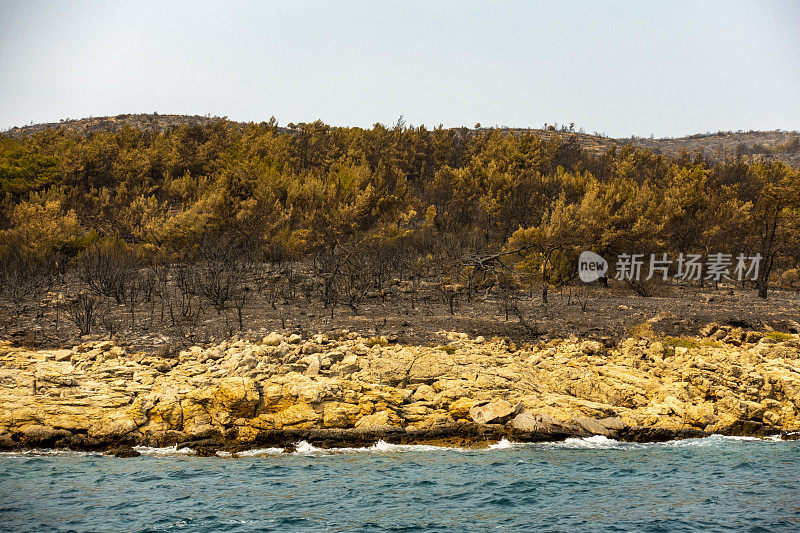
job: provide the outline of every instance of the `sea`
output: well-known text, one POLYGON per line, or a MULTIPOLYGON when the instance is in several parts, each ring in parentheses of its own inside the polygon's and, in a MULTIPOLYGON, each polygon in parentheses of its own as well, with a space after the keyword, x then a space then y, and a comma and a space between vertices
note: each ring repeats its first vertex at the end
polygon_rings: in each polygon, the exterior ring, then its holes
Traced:
POLYGON ((108 532, 393 531, 490 531, 617 532, 800 531, 800 441, 715 436, 656 444, 625 443, 598 436, 555 443, 519 444, 503 440, 485 449, 469 449, 395 445, 378 442, 373 447, 321 450, 301 441, 293 454, 276 448, 252 450, 235 456, 195 457, 186 448, 137 448, 141 457, 122 459, 95 453, 41 450, 0 454, 0 532, 94 531, 108 532))

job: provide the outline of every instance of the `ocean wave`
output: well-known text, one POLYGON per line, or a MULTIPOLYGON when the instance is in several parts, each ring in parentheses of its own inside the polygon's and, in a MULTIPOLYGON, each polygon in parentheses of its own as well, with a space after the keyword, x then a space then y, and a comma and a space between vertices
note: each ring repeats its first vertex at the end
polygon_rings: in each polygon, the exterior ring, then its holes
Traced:
MULTIPOLYGON (((786 442, 778 435, 764 437, 713 435, 705 437, 676 440, 657 443, 638 443, 621 441, 600 435, 580 438, 576 437, 566 439, 562 441, 529 443, 514 442, 505 438, 484 448, 466 448, 416 444, 392 444, 380 439, 371 446, 353 447, 319 448, 304 440, 296 443, 290 453, 286 453, 286 449, 279 447, 257 448, 235 452, 220 451, 216 453, 220 457, 256 457, 275 456, 283 454, 297 456, 327 456, 345 454, 369 453, 374 454, 412 452, 480 452, 514 450, 524 448, 554 448, 584 450, 607 450, 614 449, 625 450, 640 449, 646 447, 712 447, 736 443, 779 443, 786 442)), ((1 451, 0 456, 9 457, 64 456, 84 457, 105 455, 99 451, 76 451, 61 449, 28 449, 30 450, 1 451)), ((167 447, 136 446, 132 448, 145 456, 161 457, 178 456, 193 456, 197 451, 189 447, 178 448, 175 444, 167 447)))
POLYGON ((639 444, 620 441, 599 435, 580 438, 579 437, 569 438, 561 441, 539 442, 514 442, 504 438, 498 442, 488 446, 488 450, 512 450, 524 448, 538 449, 545 448, 578 449, 618 449, 636 447, 642 446, 639 444))
POLYGON ((568 438, 562 441, 531 443, 523 443, 511 442, 504 438, 498 443, 489 445, 489 450, 504 450, 526 448, 549 448, 585 450, 634 450, 649 447, 716 447, 736 443, 769 443, 784 442, 779 435, 764 437, 736 436, 727 436, 719 434, 715 434, 706 437, 676 440, 653 443, 640 443, 621 441, 601 435, 580 438, 576 437, 568 438))
POLYGON ((764 437, 740 436, 729 436, 718 434, 714 434, 707 437, 688 439, 670 441, 660 444, 664 446, 685 447, 710 447, 722 445, 726 443, 765 443, 784 442, 779 435, 764 437))
MULTIPOLYGON (((236 452, 237 457, 257 457, 264 456, 277 455, 283 453, 284 449, 275 447, 268 448, 258 448, 236 452)), ((222 457, 229 457, 233 455, 232 453, 223 451, 221 451, 217 454, 222 457)))
POLYGON ((152 456, 180 456, 193 455, 195 454, 195 450, 189 447, 179 448, 175 445, 167 447, 159 447, 137 446, 132 448, 143 455, 152 456))
POLYGON ((494 450, 510 449, 514 447, 514 443, 503 437, 498 443, 488 445, 488 448, 494 450))
POLYGON ((575 449, 640 449, 646 447, 715 447, 735 443, 766 443, 783 442, 779 436, 760 437, 740 436, 727 436, 719 434, 714 434, 706 437, 673 440, 664 442, 646 443, 625 442, 598 435, 581 438, 568 438, 563 441, 543 444, 544 446, 575 449))
POLYGON ((394 444, 388 443, 382 440, 378 440, 372 447, 368 448, 370 451, 383 452, 393 452, 416 451, 442 451, 446 450, 457 451, 461 451, 461 448, 429 445, 410 445, 394 444))
POLYGON ((386 453, 409 452, 456 451, 461 451, 461 448, 427 445, 415 445, 395 444, 389 443, 383 440, 379 440, 370 447, 351 447, 319 448, 314 446, 306 441, 301 441, 296 444, 293 454, 298 455, 328 455, 341 454, 364 453, 386 453))
POLYGON ((609 449, 630 449, 642 447, 642 444, 620 441, 600 435, 580 438, 576 437, 567 438, 563 441, 540 443, 534 445, 551 448, 578 449, 594 449, 598 450, 609 449))
POLYGON ((594 436, 582 438, 568 438, 561 443, 556 443, 563 447, 572 448, 595 449, 622 449, 626 448, 639 447, 638 443, 632 443, 620 441, 601 435, 594 435, 594 436))
POLYGON ((58 449, 39 448, 35 449, 10 451, 6 451, 0 452, 0 456, 15 457, 55 456, 87 457, 94 456, 102 456, 103 452, 89 451, 76 451, 64 449, 58 449))

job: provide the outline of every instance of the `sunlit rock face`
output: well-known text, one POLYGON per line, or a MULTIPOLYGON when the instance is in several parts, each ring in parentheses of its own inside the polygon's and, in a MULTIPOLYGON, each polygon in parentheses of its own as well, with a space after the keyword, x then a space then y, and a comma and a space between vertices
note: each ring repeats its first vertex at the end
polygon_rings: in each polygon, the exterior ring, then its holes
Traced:
POLYGON ((600 342, 573 338, 519 347, 505 339, 472 339, 461 333, 443 333, 443 347, 399 346, 346 334, 334 339, 319 334, 309 339, 272 333, 259 342, 239 340, 208 347, 190 347, 171 359, 129 352, 109 342, 87 343, 70 349, 33 351, 0 344, 0 444, 3 448, 40 446, 101 447, 123 444, 163 445, 204 438, 247 445, 276 432, 307 430, 393 432, 430 432, 450 428, 472 435, 466 427, 483 427, 521 438, 563 438, 570 435, 599 435, 634 438, 634 431, 666 436, 706 432, 736 434, 765 434, 800 429, 800 339, 795 333, 776 340, 755 332, 726 330, 713 325, 703 329, 704 337, 673 343, 628 338, 610 349, 600 342))

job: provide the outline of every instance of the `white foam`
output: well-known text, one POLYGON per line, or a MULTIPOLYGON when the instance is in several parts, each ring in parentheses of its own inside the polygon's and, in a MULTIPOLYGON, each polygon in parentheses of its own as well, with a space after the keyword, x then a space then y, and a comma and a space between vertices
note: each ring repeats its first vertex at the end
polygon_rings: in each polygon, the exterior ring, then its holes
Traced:
POLYGON ((296 451, 294 453, 301 455, 304 454, 311 454, 324 452, 325 450, 316 447, 304 440, 297 443, 295 447, 296 451))
POLYGON ((103 452, 81 451, 75 451, 64 449, 28 449, 30 450, 10 451, 6 451, 0 452, 0 456, 19 457, 53 456, 67 456, 78 457, 103 456, 103 452))
POLYGON ((169 447, 159 447, 137 446, 132 448, 143 455, 152 456, 179 456, 194 455, 196 450, 186 447, 178 449, 177 444, 169 447))
POLYGON ((751 442, 755 443, 772 442, 782 442, 779 436, 762 437, 742 436, 727 436, 719 434, 713 434, 707 437, 678 440, 669 441, 661 444, 666 446, 687 447, 709 447, 718 446, 727 442, 741 442, 746 443, 751 442))
POLYGON ((744 441, 761 441, 766 439, 764 438, 748 436, 727 436, 719 434, 712 434, 709 438, 718 438, 723 440, 744 441))
POLYGON ((572 449, 616 449, 625 450, 664 446, 669 447, 713 447, 722 445, 727 442, 740 442, 744 443, 759 442, 782 442, 780 436, 763 437, 729 436, 716 434, 706 437, 675 440, 657 443, 637 443, 620 441, 599 435, 582 438, 568 438, 563 441, 539 444, 545 446, 572 449))
MULTIPOLYGON (((777 443, 784 442, 779 434, 765 437, 729 436, 715 434, 707 437, 668 441, 660 443, 638 443, 624 442, 599 435, 581 438, 568 438, 562 441, 537 443, 514 443, 503 437, 499 442, 489 445, 487 450, 416 444, 392 444, 380 439, 373 446, 361 447, 319 448, 304 440, 297 443, 292 453, 286 455, 313 456, 328 456, 344 454, 370 453, 375 454, 409 452, 441 452, 445 451, 468 452, 477 452, 539 447, 596 450, 613 449, 626 450, 660 446, 675 447, 713 447, 735 442, 748 443, 777 443)), ((0 452, 0 457, 71 456, 75 457, 102 456, 103 452, 88 452, 59 449, 30 449, 26 450, 0 452)), ((195 455, 196 451, 188 447, 178 449, 176 445, 166 447, 135 446, 133 449, 146 456, 162 457, 195 455)), ((239 457, 251 457, 274 456, 285 453, 285 448, 270 447, 246 450, 234 453, 239 457)), ((232 457, 233 453, 220 450, 217 455, 221 457, 232 457)))
POLYGON ((498 443, 488 445, 489 449, 509 449, 513 447, 513 443, 507 439, 506 438, 502 438, 498 443))
POLYGON ((593 435, 595 436, 581 438, 573 437, 560 442, 550 443, 552 446, 575 449, 619 449, 627 447, 636 446, 631 443, 626 443, 600 435, 593 435))
MULTIPOLYGON (((236 452, 236 455, 240 457, 255 457, 262 456, 275 455, 283 453, 283 448, 259 448, 255 449, 247 450, 236 452)), ((218 455, 225 457, 227 456, 231 456, 232 454, 228 452, 218 452, 218 455)))
POLYGON ((292 453, 299 455, 309 455, 318 456, 342 454, 367 453, 386 453, 409 452, 424 452, 448 450, 460 450, 457 448, 451 448, 439 446, 425 445, 411 445, 395 444, 389 443, 383 440, 379 440, 370 447, 339 447, 323 449, 316 447, 305 441, 301 441, 295 445, 296 451, 292 453))
POLYGON ((419 451, 432 451, 455 450, 462 450, 459 448, 429 445, 410 445, 394 444, 388 443, 382 440, 378 440, 371 448, 354 448, 354 450, 363 450, 375 452, 396 452, 419 451))

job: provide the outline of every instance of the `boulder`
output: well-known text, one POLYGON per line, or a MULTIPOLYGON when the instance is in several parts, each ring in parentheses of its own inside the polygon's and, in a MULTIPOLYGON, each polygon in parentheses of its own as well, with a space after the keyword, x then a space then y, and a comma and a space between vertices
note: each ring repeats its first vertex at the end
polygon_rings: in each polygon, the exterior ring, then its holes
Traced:
POLYGON ((340 361, 331 365, 330 370, 332 375, 339 376, 348 376, 360 370, 360 368, 357 356, 351 353, 347 355, 340 361))
POLYGON ((465 419, 470 414, 470 410, 476 406, 484 405, 488 401, 482 401, 467 397, 461 397, 450 404, 448 410, 450 415, 454 420, 465 419))
POLYGON ((576 425, 592 435, 600 435, 608 437, 616 437, 620 431, 625 430, 628 426, 619 417, 609 417, 601 419, 592 419, 584 417, 576 417, 571 420, 572 424, 576 425))
POLYGON ((715 323, 710 323, 705 325, 699 329, 699 334, 704 337, 709 337, 715 333, 719 329, 719 325, 715 323))
POLYGON ((402 420, 395 412, 388 410, 383 410, 360 418, 355 424, 355 427, 359 429, 371 429, 394 428, 402 427, 402 420))
POLYGON ((46 446, 52 444, 58 437, 56 430, 49 426, 37 424, 24 426, 21 430, 22 442, 27 445, 32 446, 46 446))
POLYGON ((360 409, 358 405, 338 402, 330 402, 325 404, 323 412, 323 427, 328 428, 344 428, 353 427, 355 423, 358 419, 360 414, 360 409))
POLYGON ((416 357, 409 369, 405 373, 410 383, 425 383, 429 384, 448 374, 453 370, 455 366, 450 355, 438 349, 436 353, 423 353, 416 357))
POLYGON ((424 401, 431 402, 435 400, 436 396, 436 391, 430 386, 426 384, 422 384, 417 387, 412 396, 415 401, 424 401))
POLYGON ((255 410, 259 400, 259 391, 257 386, 253 379, 245 377, 228 377, 220 380, 212 396, 214 410, 226 413, 231 419, 242 418, 252 418, 255 414, 255 410))
POLYGON ((530 432, 549 432, 554 428, 562 427, 562 425, 557 419, 545 414, 540 414, 529 411, 524 411, 512 419, 508 424, 513 428, 521 431, 530 432))
POLYGON ((584 341, 581 345, 580 349, 584 353, 588 355, 599 355, 605 353, 605 348, 603 344, 597 341, 584 341))
POLYGON ((272 332, 263 338, 262 343, 267 346, 278 346, 282 343, 284 339, 283 335, 276 332, 272 332))
POLYGON ((309 376, 317 376, 322 366, 320 356, 316 353, 311 355, 307 355, 301 358, 298 362, 299 363, 306 365, 305 374, 309 376))
POLYGON ((503 399, 495 398, 487 404, 473 406, 469 411, 469 415, 473 421, 480 424, 498 423, 503 424, 521 411, 521 404, 512 405, 511 403, 503 399))
POLYGON ((284 410, 274 416, 275 424, 276 429, 299 428, 309 428, 316 427, 318 423, 323 417, 316 412, 313 407, 305 403, 297 403, 284 410))
POLYGON ((745 341, 748 343, 756 343, 764 337, 761 333, 754 331, 750 331, 746 333, 745 341))
POLYGON ((58 362, 64 362, 72 360, 73 352, 67 349, 62 350, 57 350, 53 352, 54 360, 58 362))
POLYGON ((517 435, 522 437, 527 440, 557 440, 572 436, 585 436, 589 434, 585 431, 581 431, 576 427, 565 424, 547 414, 524 411, 513 418, 508 425, 513 430, 512 435, 517 435))
POLYGON ((399 413, 403 420, 410 423, 417 423, 427 418, 433 411, 429 406, 422 403, 414 403, 403 407, 402 407, 399 413))
POLYGON ((704 402, 696 405, 692 404, 686 406, 685 415, 686 423, 694 427, 700 428, 702 429, 716 421, 716 417, 714 411, 714 405, 709 402, 704 402))
POLYGON ((302 345, 301 350, 301 354, 306 355, 319 353, 323 351, 321 346, 318 344, 313 342, 309 342, 302 345))
POLYGON ((131 446, 124 445, 118 447, 115 449, 108 452, 108 455, 112 455, 118 458, 132 458, 141 456, 141 453, 131 447, 131 446))
POLYGON ((116 440, 133 432, 137 427, 136 422, 127 416, 118 416, 120 417, 102 418, 89 429, 88 433, 90 437, 102 440, 109 441, 116 440))

